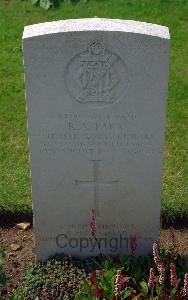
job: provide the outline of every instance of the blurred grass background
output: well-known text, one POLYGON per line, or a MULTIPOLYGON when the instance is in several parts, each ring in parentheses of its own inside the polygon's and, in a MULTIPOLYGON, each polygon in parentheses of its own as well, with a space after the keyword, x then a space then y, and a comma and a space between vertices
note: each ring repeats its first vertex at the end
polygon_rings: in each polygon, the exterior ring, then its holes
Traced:
POLYGON ((163 185, 162 208, 169 218, 173 218, 176 214, 184 215, 188 212, 186 153, 187 141, 188 83, 188 0, 91 0, 86 3, 81 2, 76 4, 61 2, 60 6, 47 11, 41 8, 32 5, 31 0, 0 0, 0 212, 27 212, 31 211, 30 173, 29 166, 27 144, 27 127, 26 122, 22 48, 22 34, 24 26, 36 23, 61 19, 91 17, 95 16, 109 18, 131 19, 164 25, 169 27, 171 36, 170 71, 168 103, 164 170, 163 185))

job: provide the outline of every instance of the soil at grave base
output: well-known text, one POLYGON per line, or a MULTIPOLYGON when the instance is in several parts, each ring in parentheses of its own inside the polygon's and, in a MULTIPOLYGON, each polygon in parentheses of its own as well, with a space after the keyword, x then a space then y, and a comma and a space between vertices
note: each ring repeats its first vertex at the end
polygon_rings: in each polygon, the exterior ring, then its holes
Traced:
MULTIPOLYGON (((25 271, 33 264, 35 260, 34 253, 34 243, 33 230, 29 229, 26 231, 20 230, 16 226, 9 228, 0 228, 0 245, 3 245, 5 248, 5 261, 4 270, 6 274, 9 279, 3 291, 3 299, 9 299, 9 296, 14 289, 18 286, 25 271), (21 247, 17 251, 13 251, 10 244, 16 244, 21 247)), ((174 230, 176 238, 177 248, 180 255, 188 255, 188 229, 183 229, 181 230, 174 230)), ((161 229, 161 246, 166 249, 169 249, 171 242, 171 237, 169 229, 161 229)))

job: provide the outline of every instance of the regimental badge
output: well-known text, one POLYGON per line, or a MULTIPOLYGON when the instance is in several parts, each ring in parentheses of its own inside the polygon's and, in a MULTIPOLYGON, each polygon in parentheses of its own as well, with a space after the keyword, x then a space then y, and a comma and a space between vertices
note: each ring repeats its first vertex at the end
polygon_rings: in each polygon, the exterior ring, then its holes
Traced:
POLYGON ((117 101, 122 93, 128 86, 129 79, 127 67, 122 59, 117 55, 106 49, 105 45, 100 41, 96 40, 88 44, 87 50, 76 55, 69 63, 67 67, 66 74, 66 84, 70 94, 78 101, 81 103, 110 104, 111 104, 117 101))

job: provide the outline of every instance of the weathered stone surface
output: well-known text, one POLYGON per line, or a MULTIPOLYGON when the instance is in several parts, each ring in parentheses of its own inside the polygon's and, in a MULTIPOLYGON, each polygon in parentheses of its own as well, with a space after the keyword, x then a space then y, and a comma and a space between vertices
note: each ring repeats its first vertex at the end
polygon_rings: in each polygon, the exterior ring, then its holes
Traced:
POLYGON ((26 91, 32 183, 33 204, 37 259, 43 260, 56 253, 62 252, 80 256, 102 254, 130 253, 131 249, 136 248, 136 253, 151 253, 153 241, 158 240, 160 224, 160 202, 162 175, 164 135, 169 53, 169 33, 167 27, 132 21, 95 19, 69 20, 35 25, 24 28, 23 41, 26 91), (89 226, 92 208, 96 213, 97 228, 96 233, 98 240, 101 238, 99 250, 91 234, 89 226))

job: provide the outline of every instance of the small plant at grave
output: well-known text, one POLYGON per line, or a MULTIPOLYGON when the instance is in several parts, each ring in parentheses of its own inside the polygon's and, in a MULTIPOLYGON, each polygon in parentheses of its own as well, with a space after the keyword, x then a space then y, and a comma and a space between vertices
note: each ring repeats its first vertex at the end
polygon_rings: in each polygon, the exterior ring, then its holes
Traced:
MULTIPOLYGON (((56 299, 59 300, 63 299, 68 300, 121 300, 126 299, 143 300, 184 300, 188 299, 188 273, 185 273, 188 263, 188 258, 179 256, 174 248, 176 245, 175 238, 172 233, 172 245, 173 251, 166 251, 160 249, 158 243, 154 243, 153 248, 153 256, 142 256, 136 257, 135 252, 137 245, 134 236, 131 254, 130 256, 125 256, 105 257, 101 256, 93 258, 79 259, 68 257, 58 257, 50 260, 45 263, 41 263, 32 267, 26 274, 22 282, 11 298, 11 300, 29 300, 33 299, 48 300, 56 299)), ((93 237, 97 239, 96 234, 96 213, 92 210, 90 229, 93 237)))
POLYGON ((47 299, 91 300, 95 300, 99 299, 108 300, 133 299, 138 300, 144 299, 153 300, 175 300, 186 299, 188 292, 188 273, 184 276, 186 265, 186 260, 178 256, 174 262, 174 266, 170 266, 170 256, 159 249, 155 246, 155 253, 154 262, 151 256, 143 256, 137 257, 129 256, 103 257, 82 259, 75 259, 68 257, 59 257, 34 266, 26 273, 20 285, 14 293, 11 300, 25 300, 38 299, 43 300, 47 299), (165 273, 163 268, 159 273, 155 260, 159 263, 158 259, 165 264, 165 273))
POLYGON ((113 258, 107 258, 100 264, 95 265, 97 268, 91 272, 89 280, 84 285, 81 291, 76 296, 75 300, 97 300, 95 299, 111 300, 132 299, 139 300, 143 299, 148 300, 173 300, 188 299, 188 273, 185 274, 187 263, 187 258, 180 258, 178 255, 173 257, 172 253, 166 253, 160 249, 157 243, 154 243, 153 250, 153 260, 151 256, 129 257, 121 256, 113 258))
POLYGON ((25 275, 20 285, 14 292, 10 300, 25 300, 25 299, 29 300, 38 299, 42 300, 63 299, 74 299, 74 295, 79 292, 83 284, 87 279, 87 273, 81 268, 83 267, 82 262, 66 257, 58 257, 51 259, 44 263, 40 263, 33 266, 25 275))
MULTIPOLYGON (((47 10, 51 8, 51 7, 55 7, 59 5, 61 1, 62 0, 31 0, 31 2, 35 5, 37 5, 47 10)), ((64 0, 61 2, 66 2, 70 3, 75 4, 79 2, 86 3, 89 1, 87 0, 64 0)))
POLYGON ((1 297, 1 292, 3 288, 3 287, 5 284, 7 280, 7 279, 4 272, 3 272, 4 256, 4 251, 3 247, 0 246, 0 300, 4 299, 2 298, 1 297))

